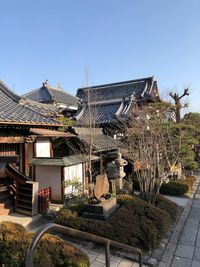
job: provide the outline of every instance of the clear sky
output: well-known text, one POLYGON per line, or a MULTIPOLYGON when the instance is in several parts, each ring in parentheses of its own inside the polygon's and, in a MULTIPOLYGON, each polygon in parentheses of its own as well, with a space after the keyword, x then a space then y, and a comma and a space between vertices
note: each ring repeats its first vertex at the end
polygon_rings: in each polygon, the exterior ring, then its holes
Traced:
POLYGON ((68 92, 74 95, 77 88, 86 85, 85 71, 87 68, 89 75, 89 84, 93 85, 134 79, 153 75, 157 80, 162 95, 166 96, 170 90, 181 90, 186 86, 190 86, 191 92, 189 100, 191 110, 200 112, 200 0, 0 0, 0 78, 19 95, 42 86, 42 82, 47 79, 52 86, 60 85, 68 92))

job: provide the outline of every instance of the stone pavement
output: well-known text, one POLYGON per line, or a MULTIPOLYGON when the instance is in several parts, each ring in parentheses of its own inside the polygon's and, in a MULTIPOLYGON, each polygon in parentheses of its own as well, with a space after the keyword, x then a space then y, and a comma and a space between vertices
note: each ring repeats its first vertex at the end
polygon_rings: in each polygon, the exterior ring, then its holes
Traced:
POLYGON ((7 215, 0 216, 0 222, 6 221, 10 221, 11 222, 20 224, 24 226, 25 227, 32 222, 36 221, 34 220, 39 220, 41 216, 42 215, 37 215, 33 217, 29 217, 29 216, 13 212, 14 213, 11 213, 7 215))
POLYGON ((164 254, 162 260, 159 265, 159 267, 200 267, 200 187, 199 180, 200 182, 200 177, 197 177, 196 188, 192 199, 189 199, 187 205, 184 210, 179 221, 175 230, 171 237, 164 254))
MULTIPOLYGON (((74 243, 72 244, 79 248, 87 254, 89 258, 91 267, 105 267, 105 255, 103 247, 100 247, 90 242, 85 242, 78 245, 74 243)), ((123 257, 118 256, 111 253, 110 262, 110 267, 139 267, 139 264, 123 257)), ((143 264, 144 267, 147 266, 143 264)))

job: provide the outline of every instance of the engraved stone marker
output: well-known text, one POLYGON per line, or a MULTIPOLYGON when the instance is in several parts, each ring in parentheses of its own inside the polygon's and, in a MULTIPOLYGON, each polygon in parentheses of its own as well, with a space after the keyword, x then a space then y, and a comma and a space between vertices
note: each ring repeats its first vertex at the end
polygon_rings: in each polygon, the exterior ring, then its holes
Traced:
POLYGON ((98 200, 103 194, 107 194, 109 191, 109 184, 108 179, 106 174, 102 175, 98 175, 96 178, 96 181, 94 189, 94 195, 98 200))

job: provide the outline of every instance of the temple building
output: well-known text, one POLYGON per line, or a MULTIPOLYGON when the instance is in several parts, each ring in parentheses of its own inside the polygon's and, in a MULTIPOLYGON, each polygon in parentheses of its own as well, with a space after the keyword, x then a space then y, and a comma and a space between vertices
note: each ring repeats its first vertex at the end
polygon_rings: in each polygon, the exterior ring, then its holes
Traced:
POLYGON ((99 85, 90 87, 80 88, 77 91, 76 97, 80 99, 80 103, 78 111, 74 118, 76 121, 76 127, 102 127, 105 133, 108 133, 113 136, 117 135, 118 130, 118 126, 121 120, 126 119, 129 115, 135 108, 151 102, 157 101, 159 98, 157 82, 152 76, 145 78, 121 82, 99 85))
MULTIPOLYGON (((21 105, 20 102, 21 98, 14 93, 1 81, 0 82, 0 154, 0 215, 4 215, 14 210, 31 216, 37 213, 37 194, 40 187, 35 174, 35 167, 29 165, 29 162, 34 158, 45 157, 49 158, 53 157, 52 142, 54 138, 67 138, 73 135, 65 132, 59 132, 58 129, 61 125, 59 122, 47 116, 45 116, 32 108, 21 105)), ((44 178, 48 181, 48 177, 44 178)))

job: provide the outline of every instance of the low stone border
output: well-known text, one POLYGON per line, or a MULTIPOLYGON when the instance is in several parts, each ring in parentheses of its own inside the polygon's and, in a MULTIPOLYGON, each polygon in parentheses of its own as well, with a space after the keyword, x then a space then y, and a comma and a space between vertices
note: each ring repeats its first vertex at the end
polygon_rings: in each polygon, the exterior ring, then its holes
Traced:
POLYGON ((178 241, 182 232, 187 218, 189 214, 194 200, 194 196, 196 192, 200 181, 200 177, 196 176, 196 180, 193 187, 193 190, 188 200, 187 204, 184 209, 176 226, 169 240, 165 249, 161 260, 159 263, 159 267, 168 267, 171 265, 175 251, 176 251, 178 241))

